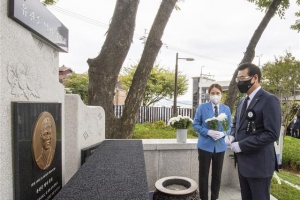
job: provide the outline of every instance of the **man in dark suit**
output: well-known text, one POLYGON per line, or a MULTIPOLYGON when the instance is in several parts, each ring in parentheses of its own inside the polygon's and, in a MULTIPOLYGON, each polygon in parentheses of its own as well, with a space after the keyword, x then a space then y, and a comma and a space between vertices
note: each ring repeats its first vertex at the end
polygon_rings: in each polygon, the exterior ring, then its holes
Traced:
POLYGON ((226 143, 236 155, 242 200, 270 200, 270 185, 274 170, 278 170, 278 165, 274 146, 274 142, 279 138, 281 125, 281 107, 278 98, 262 89, 260 85, 261 73, 260 69, 256 65, 249 63, 245 63, 238 66, 237 84, 239 91, 248 95, 239 101, 231 130, 231 136, 224 139, 226 143))
POLYGON ((300 125, 300 121, 297 117, 296 114, 291 122, 290 126, 291 132, 291 136, 297 138, 299 138, 299 131, 300 125))

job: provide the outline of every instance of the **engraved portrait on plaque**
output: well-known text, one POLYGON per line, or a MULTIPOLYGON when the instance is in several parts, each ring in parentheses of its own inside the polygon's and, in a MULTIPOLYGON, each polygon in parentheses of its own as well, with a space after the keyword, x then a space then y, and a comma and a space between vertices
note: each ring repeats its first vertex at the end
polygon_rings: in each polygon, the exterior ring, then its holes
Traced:
POLYGON ((56 145, 56 127, 55 122, 52 116, 49 112, 42 112, 39 116, 35 124, 32 136, 32 150, 33 158, 38 168, 42 170, 46 170, 51 164, 54 156, 56 145))
POLYGON ((12 111, 13 119, 12 128, 13 154, 13 158, 14 200, 51 200, 62 189, 62 143, 61 139, 62 131, 62 120, 61 103, 43 102, 12 102, 12 111))

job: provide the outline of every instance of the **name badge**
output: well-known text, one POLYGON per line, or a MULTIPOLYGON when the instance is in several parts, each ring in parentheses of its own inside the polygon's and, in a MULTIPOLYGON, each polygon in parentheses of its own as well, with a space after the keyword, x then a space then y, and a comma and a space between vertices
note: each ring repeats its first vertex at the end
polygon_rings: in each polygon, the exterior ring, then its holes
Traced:
POLYGON ((256 134, 256 127, 254 121, 256 117, 256 114, 254 110, 252 109, 248 109, 246 112, 246 117, 248 120, 247 128, 247 132, 251 131, 250 130, 251 127, 251 129, 253 134, 256 134))

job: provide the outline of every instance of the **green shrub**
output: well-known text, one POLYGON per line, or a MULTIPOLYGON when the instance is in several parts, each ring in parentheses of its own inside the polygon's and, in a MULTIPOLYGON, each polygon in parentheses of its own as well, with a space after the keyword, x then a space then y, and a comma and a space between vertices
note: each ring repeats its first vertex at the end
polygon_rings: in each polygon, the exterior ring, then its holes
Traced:
POLYGON ((135 130, 140 131, 150 131, 148 130, 152 127, 149 127, 145 124, 136 124, 135 126, 135 130))
POLYGON ((300 171, 300 157, 299 152, 300 144, 300 140, 289 136, 285 136, 284 139, 283 146, 282 165, 284 169, 288 169, 294 171, 300 171))
POLYGON ((188 134, 193 136, 197 138, 198 138, 198 132, 194 129, 192 125, 188 127, 188 134))
POLYGON ((161 120, 154 122, 152 125, 153 127, 157 129, 162 128, 166 128, 167 126, 167 124, 162 120, 161 120))
MULTIPOLYGON (((299 173, 299 160, 300 158, 298 150, 300 145, 300 140, 289 136, 285 136, 284 138, 283 147, 282 164, 284 169, 290 170, 294 171, 291 173, 284 171, 283 170, 276 174, 280 177, 280 178, 298 186, 300 185, 300 181, 299 176, 297 173, 299 173)), ((296 188, 289 185, 283 181, 282 180, 280 186, 275 178, 273 178, 271 184, 271 194, 279 200, 286 200, 297 199, 300 195, 300 190, 296 189, 296 188)))

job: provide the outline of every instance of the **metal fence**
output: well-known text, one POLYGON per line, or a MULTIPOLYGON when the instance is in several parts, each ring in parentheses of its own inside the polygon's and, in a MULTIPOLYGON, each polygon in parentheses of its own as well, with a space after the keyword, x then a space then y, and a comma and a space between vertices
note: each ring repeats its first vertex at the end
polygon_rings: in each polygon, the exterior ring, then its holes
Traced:
MULTIPOLYGON (((168 120, 172 117, 173 110, 172 108, 164 107, 140 107, 139 110, 137 121, 137 123, 151 122, 152 123, 156 121, 162 120, 166 122, 167 124, 168 120)), ((193 119, 194 118, 195 110, 190 108, 178 108, 177 113, 179 114, 177 115, 188 116, 193 119)), ((123 112, 124 106, 114 106, 114 112, 115 116, 119 118, 121 117, 123 112)))

